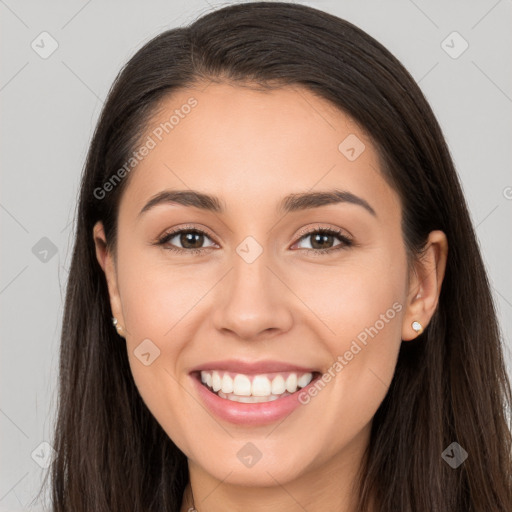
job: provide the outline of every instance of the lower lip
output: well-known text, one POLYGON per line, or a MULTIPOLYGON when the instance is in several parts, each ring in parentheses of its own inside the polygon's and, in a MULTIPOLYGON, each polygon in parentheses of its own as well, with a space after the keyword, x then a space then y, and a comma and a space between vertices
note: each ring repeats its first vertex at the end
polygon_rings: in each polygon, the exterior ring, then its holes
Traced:
POLYGON ((200 382, 199 378, 191 373, 191 377, 197 389, 199 395, 206 406, 215 416, 232 423, 243 425, 263 425, 272 423, 284 418, 290 414, 302 404, 298 399, 299 394, 303 392, 307 392, 309 387, 313 385, 320 376, 316 376, 307 386, 290 395, 267 402, 253 403, 242 403, 222 398, 210 390, 200 382))

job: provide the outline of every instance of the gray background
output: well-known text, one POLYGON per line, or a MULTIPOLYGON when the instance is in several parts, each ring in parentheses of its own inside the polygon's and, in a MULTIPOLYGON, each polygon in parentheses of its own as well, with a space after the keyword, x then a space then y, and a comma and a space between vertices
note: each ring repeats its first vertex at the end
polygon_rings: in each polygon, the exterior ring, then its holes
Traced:
MULTIPOLYGON (((0 426, 1 432, 0 511, 41 510, 41 504, 30 505, 44 474, 52 449, 43 443, 50 441, 55 410, 59 337, 64 295, 72 245, 73 219, 79 179, 92 132, 108 89, 122 65, 142 45, 161 31, 184 24, 218 6, 229 4, 203 0, 175 1, 30 1, 0 0, 1 32, 0 100, 1 104, 1 155, 0 216, 1 234, 0 299, 1 311, 0 426), (58 42, 58 49, 45 60, 30 46, 34 40, 40 53, 51 48, 48 36, 38 36, 45 30, 58 42)), ((461 178, 492 285, 507 346, 507 364, 512 367, 510 354, 512 325, 511 237, 512 181, 511 170, 512 81, 511 62, 511 0, 453 1, 320 1, 301 2, 337 15, 361 27, 396 55, 420 84, 442 127, 461 178), (464 42, 457 36, 445 39, 456 30, 470 46, 457 58, 464 42)))

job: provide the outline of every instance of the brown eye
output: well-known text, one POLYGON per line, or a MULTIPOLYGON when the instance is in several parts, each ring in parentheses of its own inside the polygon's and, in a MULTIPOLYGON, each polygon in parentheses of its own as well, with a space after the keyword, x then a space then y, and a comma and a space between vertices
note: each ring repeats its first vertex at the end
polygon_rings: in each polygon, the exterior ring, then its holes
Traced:
POLYGON ((215 244, 206 247, 202 247, 206 240, 211 240, 209 236, 203 231, 196 228, 192 229, 179 229, 166 234, 158 240, 157 245, 161 245, 169 250, 184 253, 188 252, 197 254, 207 250, 215 244))
POLYGON ((299 240, 310 240, 310 247, 303 247, 298 249, 304 249, 311 252, 322 253, 330 252, 349 247, 354 243, 340 231, 329 229, 317 229, 305 234, 299 240), (340 243, 333 245, 335 243, 335 239, 339 239, 340 243))
POLYGON ((184 248, 190 248, 194 249, 199 247, 200 249, 204 241, 205 236, 201 233, 197 232, 180 232, 182 233, 177 235, 180 242, 184 248))

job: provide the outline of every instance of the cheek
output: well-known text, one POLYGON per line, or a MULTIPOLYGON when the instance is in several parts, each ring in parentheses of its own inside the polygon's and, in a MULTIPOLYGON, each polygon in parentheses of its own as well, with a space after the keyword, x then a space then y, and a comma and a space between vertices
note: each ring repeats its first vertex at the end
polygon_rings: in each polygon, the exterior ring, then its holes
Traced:
POLYGON ((348 344, 359 335, 364 338, 366 330, 376 326, 380 339, 388 338, 392 330, 396 335, 399 324, 399 313, 403 309, 404 291, 406 278, 405 263, 405 255, 395 254, 399 251, 375 251, 362 255, 355 255, 347 258, 335 266, 326 267, 319 265, 293 269, 286 276, 287 281, 311 313, 306 316, 318 318, 317 324, 323 326, 319 332, 328 343, 334 353, 344 352, 348 344))
POLYGON ((119 272, 122 308, 127 324, 128 331, 133 340, 141 340, 145 338, 152 338, 166 342, 172 339, 173 343, 168 345, 179 349, 179 338, 174 333, 179 330, 187 323, 189 314, 192 318, 194 308, 215 282, 214 276, 200 272, 193 265, 181 266, 166 264, 164 258, 160 255, 156 258, 157 249, 152 255, 150 251, 142 251, 138 254, 134 251, 119 262, 119 272))
POLYGON ((391 251, 363 260, 347 262, 345 266, 330 269, 327 277, 324 270, 310 270, 307 287, 297 279, 293 288, 320 320, 318 333, 331 358, 324 369, 325 384, 338 399, 332 408, 332 425, 339 425, 337 418, 341 418, 348 431, 356 431, 370 421, 385 396, 395 370, 401 339, 406 264, 405 255, 391 251), (347 418, 346 411, 359 411, 347 418))
POLYGON ((179 374, 180 353, 191 339, 191 333, 184 331, 194 306, 205 292, 200 285, 198 280, 177 269, 157 263, 146 256, 144 251, 129 251, 125 248, 123 255, 118 262, 118 276, 122 310, 126 325, 127 337, 126 341, 130 365, 135 382, 142 396, 150 409, 154 411, 166 396, 177 396, 179 385, 174 377, 179 374), (166 392, 162 393, 164 387, 166 392))
POLYGON ((187 402, 189 395, 183 392, 183 387, 187 383, 183 380, 182 361, 182 353, 193 338, 193 329, 186 326, 193 317, 193 308, 207 291, 205 286, 200 287, 200 281, 192 276, 173 268, 157 265, 134 254, 120 262, 119 273, 123 314, 126 320, 128 332, 126 341, 131 372, 138 391, 150 412, 171 437, 184 443, 187 438, 187 429, 191 426, 184 423, 179 413, 184 410, 190 410, 194 405, 187 402))

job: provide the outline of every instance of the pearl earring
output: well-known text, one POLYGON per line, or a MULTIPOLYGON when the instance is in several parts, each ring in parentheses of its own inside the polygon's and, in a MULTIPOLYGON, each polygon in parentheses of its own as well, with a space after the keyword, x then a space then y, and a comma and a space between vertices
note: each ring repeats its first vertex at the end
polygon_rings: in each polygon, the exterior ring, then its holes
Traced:
POLYGON ((122 328, 119 324, 118 326, 118 322, 117 318, 113 317, 112 318, 112 322, 117 331, 117 334, 118 332, 119 336, 122 336, 122 328))
POLYGON ((421 334, 423 332, 423 328, 421 324, 419 322, 415 321, 411 323, 411 325, 413 329, 417 334, 421 334))

